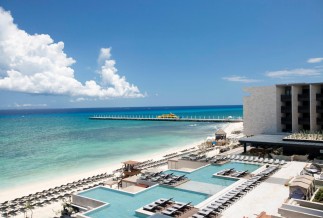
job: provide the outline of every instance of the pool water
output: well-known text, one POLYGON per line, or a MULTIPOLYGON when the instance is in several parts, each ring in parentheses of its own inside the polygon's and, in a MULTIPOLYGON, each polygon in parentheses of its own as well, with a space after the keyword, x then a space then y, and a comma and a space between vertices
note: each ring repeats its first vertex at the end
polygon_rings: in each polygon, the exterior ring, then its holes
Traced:
POLYGON ((215 177, 212 175, 224 169, 234 168, 234 170, 242 171, 247 170, 250 172, 254 171, 260 167, 260 165, 251 164, 235 162, 230 162, 222 165, 209 165, 205 167, 203 167, 190 173, 186 173, 181 171, 173 170, 167 170, 166 173, 172 173, 179 176, 181 175, 185 175, 189 179, 193 181, 195 181, 213 184, 222 186, 226 187, 232 184, 238 180, 238 179, 227 178, 215 177))
MULTIPOLYGON (((87 213, 85 215, 92 218, 97 218, 116 217, 120 218, 135 217, 139 217, 134 211, 160 198, 173 198, 173 200, 186 203, 190 202, 194 205, 198 204, 208 198, 210 196, 203 193, 190 191, 184 189, 160 186, 156 186, 145 190, 137 194, 133 194, 102 187, 95 188, 81 193, 79 195, 108 203, 110 204, 87 213)), ((260 165, 242 163, 230 162, 220 166, 212 165, 201 168, 190 173, 174 170, 167 170, 166 173, 172 173, 176 175, 185 175, 192 181, 194 181, 212 184, 219 186, 227 187, 237 181, 237 179, 215 177, 212 175, 223 169, 233 168, 240 171, 245 170, 252 172, 259 168, 260 165)))
POLYGON ((137 217, 134 211, 160 198, 173 198, 173 200, 186 203, 191 202, 195 205, 199 203, 208 198, 209 197, 205 194, 178 189, 169 187, 156 186, 141 192, 138 194, 134 194, 126 193, 101 187, 97 188, 82 193, 79 195, 83 196, 96 199, 111 204, 98 209, 91 212, 84 214, 92 218, 103 218, 108 217, 115 218, 137 217))

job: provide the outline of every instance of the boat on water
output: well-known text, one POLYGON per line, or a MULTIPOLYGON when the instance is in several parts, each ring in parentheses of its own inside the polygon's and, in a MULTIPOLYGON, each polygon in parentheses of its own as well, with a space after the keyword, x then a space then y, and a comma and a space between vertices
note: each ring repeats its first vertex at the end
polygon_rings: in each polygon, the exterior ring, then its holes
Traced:
POLYGON ((172 113, 168 113, 170 114, 164 114, 157 116, 157 118, 162 119, 179 119, 180 117, 172 113))

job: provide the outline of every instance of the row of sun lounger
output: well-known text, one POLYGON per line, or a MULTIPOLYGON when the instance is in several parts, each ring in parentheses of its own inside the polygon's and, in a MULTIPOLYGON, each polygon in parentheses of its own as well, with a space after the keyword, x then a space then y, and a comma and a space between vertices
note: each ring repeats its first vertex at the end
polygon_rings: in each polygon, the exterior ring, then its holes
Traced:
POLYGON ((216 175, 226 176, 229 175, 232 177, 241 177, 248 173, 248 170, 242 171, 235 171, 234 168, 230 168, 232 169, 226 169, 219 171, 216 175))
POLYGON ((256 175, 258 176, 262 176, 266 177, 268 176, 277 170, 279 168, 276 166, 271 166, 267 168, 261 172, 256 175))
POLYGON ((264 179, 277 170, 279 168, 276 166, 272 166, 267 168, 253 177, 249 179, 233 189, 227 192, 213 200, 213 201, 204 207, 200 209, 197 213, 192 216, 192 218, 198 218, 215 217, 220 214, 223 210, 229 206, 257 185, 264 179))
POLYGON ((206 159, 206 155, 188 154, 190 155, 187 155, 180 157, 185 160, 197 161, 201 161, 206 159))
POLYGON ((161 184, 170 185, 174 184, 178 182, 186 179, 185 175, 179 176, 173 175, 173 173, 169 174, 165 174, 161 171, 162 172, 152 173, 147 173, 140 176, 139 179, 144 180, 150 181, 151 182, 155 182, 161 184))
POLYGON ((225 169, 218 172, 217 171, 217 175, 227 175, 231 173, 232 171, 233 173, 234 168, 230 168, 232 169, 225 169))
POLYGON ((207 162, 216 163, 219 161, 222 161, 227 160, 229 159, 225 156, 221 156, 215 157, 217 156, 212 157, 208 157, 205 155, 185 155, 187 156, 182 156, 182 159, 187 160, 203 162, 207 162))
POLYGON ((220 161, 226 161, 230 159, 225 156, 215 156, 217 157, 213 157, 210 161, 210 163, 214 163, 214 164, 220 161))
POLYGON ((191 217, 197 218, 208 217, 211 215, 216 215, 218 214, 228 206, 236 200, 238 199, 253 188, 258 184, 259 184, 261 180, 265 178, 270 174, 274 172, 277 168, 278 167, 270 167, 265 170, 248 180, 241 184, 237 187, 214 200, 211 204, 208 205, 204 208, 198 211, 199 212, 191 217))
MULTIPOLYGON (((165 158, 155 161, 150 161, 149 163, 141 164, 137 165, 136 167, 140 169, 143 169, 152 168, 167 164, 167 161, 172 158, 181 156, 184 154, 172 153, 174 154, 170 154, 166 156, 165 157, 165 158)), ((196 149, 192 147, 191 151, 186 151, 186 155, 184 156, 190 156, 190 155, 194 156, 196 154, 189 154, 192 152, 196 152, 195 150, 193 151, 192 149, 196 149)))
POLYGON ((277 159, 276 160, 267 158, 262 158, 250 156, 236 155, 228 155, 227 157, 232 160, 240 161, 244 161, 258 163, 263 163, 274 164, 281 165, 285 164, 285 160, 281 160, 277 159))
POLYGON ((187 203, 182 203, 176 202, 175 204, 168 208, 164 209, 161 213, 171 217, 183 214, 184 213, 188 210, 192 208, 191 202, 187 203))
POLYGON ((161 198, 143 207, 143 209, 148 211, 151 212, 158 212, 166 215, 171 216, 179 215, 192 208, 191 202, 187 203, 176 202, 172 200, 174 198, 167 199, 161 198))
POLYGON ((248 172, 248 170, 244 170, 246 171, 236 171, 229 176, 233 177, 241 177, 247 174, 248 172))
POLYGON ((160 210, 167 206, 169 204, 175 203, 172 200, 172 198, 168 199, 160 198, 162 199, 158 199, 158 200, 151 203, 143 207, 143 209, 151 212, 156 212, 154 211, 160 210))
POLYGON ((103 185, 102 180, 114 176, 111 174, 105 173, 90 177, 66 184, 38 192, 29 195, 14 199, 10 201, 1 202, 0 207, 2 214, 13 215, 24 212, 24 207, 27 203, 33 207, 40 207, 46 204, 52 203, 64 198, 67 198, 74 192, 92 188, 99 185, 103 185))

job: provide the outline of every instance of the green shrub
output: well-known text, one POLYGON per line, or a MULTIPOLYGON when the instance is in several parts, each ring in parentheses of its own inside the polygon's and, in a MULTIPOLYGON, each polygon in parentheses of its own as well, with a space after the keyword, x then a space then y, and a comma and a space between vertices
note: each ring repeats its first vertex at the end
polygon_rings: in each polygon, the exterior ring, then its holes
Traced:
POLYGON ((320 188, 318 192, 316 194, 314 198, 314 201, 317 202, 323 202, 323 188, 320 188))

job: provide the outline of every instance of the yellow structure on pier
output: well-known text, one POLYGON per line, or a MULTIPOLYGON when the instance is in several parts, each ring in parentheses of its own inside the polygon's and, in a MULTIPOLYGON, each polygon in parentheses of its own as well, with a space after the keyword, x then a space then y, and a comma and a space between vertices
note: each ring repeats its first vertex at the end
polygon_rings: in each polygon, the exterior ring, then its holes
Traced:
POLYGON ((178 119, 180 118, 176 115, 172 113, 168 113, 170 114, 164 114, 157 116, 157 118, 162 119, 178 119))

